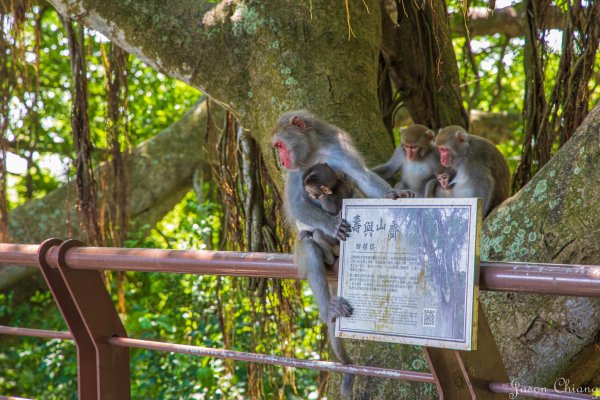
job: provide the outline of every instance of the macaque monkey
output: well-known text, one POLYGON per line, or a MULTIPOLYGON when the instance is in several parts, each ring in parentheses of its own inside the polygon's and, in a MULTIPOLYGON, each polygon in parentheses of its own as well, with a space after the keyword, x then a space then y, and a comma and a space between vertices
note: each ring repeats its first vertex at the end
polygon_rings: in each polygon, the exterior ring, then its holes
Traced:
MULTIPOLYGON (((326 235, 344 241, 349 235, 351 226, 338 215, 333 215, 322 209, 320 205, 309 198, 304 189, 303 175, 313 165, 326 162, 335 170, 344 173, 353 184, 368 197, 381 198, 394 192, 388 183, 367 168, 361 156, 355 148, 349 135, 345 131, 314 116, 307 111, 302 110, 284 113, 276 123, 272 144, 278 150, 280 163, 287 171, 284 205, 288 221, 296 224, 299 231, 305 230, 312 231, 319 229, 326 235)), ((295 244, 294 259, 300 273, 306 277, 312 289, 319 311, 319 317, 328 327, 330 346, 340 363, 351 363, 340 341, 334 334, 334 320, 339 317, 349 317, 352 312, 352 307, 344 298, 330 296, 323 253, 313 239, 308 237, 299 237, 295 244)), ((353 374, 344 374, 341 389, 342 396, 346 398, 351 396, 353 380, 353 374)))
MULTIPOLYGON (((343 173, 338 172, 334 170, 326 163, 317 164, 308 169, 303 176, 304 187, 305 191, 311 199, 318 201, 322 209, 332 215, 338 215, 342 208, 342 203, 344 198, 350 198, 354 197, 354 191, 352 186, 343 173)), ((326 264, 333 264, 337 256, 339 256, 339 240, 333 237, 327 235, 317 228, 312 232, 304 230, 299 233, 299 237, 311 236, 323 252, 324 260, 326 264)))
POLYGON ((507 162, 495 145, 486 139, 469 134, 465 129, 459 126, 449 126, 440 130, 435 139, 435 143, 440 154, 440 162, 443 166, 450 167, 456 171, 456 175, 453 180, 453 197, 479 197, 483 199, 483 217, 487 216, 491 210, 508 197, 510 184, 510 172, 507 162))
POLYGON ((390 179, 396 175, 396 173, 401 172, 401 180, 393 187, 396 189, 413 191, 417 197, 423 197, 425 192, 425 187, 428 181, 434 177, 434 169, 439 163, 439 157, 435 147, 433 144, 434 132, 425 126, 416 124, 409 126, 401 131, 401 145, 394 152, 390 159, 385 163, 373 168, 373 171, 385 179, 390 179))
POLYGON ((425 198, 449 198, 454 197, 452 188, 454 184, 452 180, 457 173, 451 168, 438 165, 434 171, 435 178, 430 180, 427 184, 425 190, 425 198))

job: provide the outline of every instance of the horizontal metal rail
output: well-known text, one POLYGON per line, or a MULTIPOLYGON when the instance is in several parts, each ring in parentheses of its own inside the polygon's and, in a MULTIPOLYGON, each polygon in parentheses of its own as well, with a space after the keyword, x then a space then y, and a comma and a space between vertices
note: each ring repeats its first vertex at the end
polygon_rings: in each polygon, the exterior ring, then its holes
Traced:
MULTIPOLYGON (((57 332, 38 329, 19 328, 0 326, 0 334, 38 337, 76 341, 78 349, 78 392, 81 399, 129 398, 129 353, 124 349, 133 348, 172 352, 242 361, 421 382, 435 383, 440 392, 449 398, 462 398, 469 393, 464 389, 454 390, 451 371, 459 368, 470 390, 480 391, 478 377, 467 372, 467 366, 497 351, 495 345, 486 344, 487 349, 477 352, 480 356, 470 359, 473 354, 445 353, 438 349, 424 349, 431 371, 427 373, 293 358, 129 338, 107 292, 98 270, 179 273, 300 279, 290 254, 109 248, 83 247, 80 242, 50 239, 39 245, 0 244, 0 264, 39 266, 71 332, 57 332)), ((480 289, 544 294, 600 297, 600 266, 527 263, 481 262, 480 289)), ((565 392, 544 388, 521 386, 517 388, 508 383, 491 382, 484 391, 507 394, 516 393, 543 399, 592 399, 592 395, 565 392)), ((491 337, 487 323, 480 326, 482 341, 487 328, 487 336, 491 337)), ((495 377, 482 382, 509 379, 494 372, 495 377)))
MULTIPOLYGON (((98 270, 142 272, 186 273, 190 274, 301 279, 290 254, 110 248, 81 247, 80 242, 49 239, 41 245, 0 244, 0 264, 31 266, 39 266, 71 332, 57 332, 38 329, 20 328, 0 326, 0 334, 38 337, 76 341, 78 348, 78 379, 79 397, 83 399, 129 398, 129 348, 137 348, 276 365, 422 382, 434 383, 449 398, 463 398, 466 392, 464 388, 455 391, 452 371, 460 368, 470 390, 481 391, 477 377, 466 372, 477 358, 454 351, 444 353, 438 349, 424 349, 431 369, 430 373, 334 363, 326 361, 314 361, 229 350, 177 344, 129 338, 116 312, 98 270)), ((480 288, 486 290, 592 297, 600 297, 600 266, 503 262, 481 262, 480 288)), ((546 388, 523 386, 516 388, 509 383, 493 382, 484 387, 486 393, 514 394, 543 399, 593 399, 589 394, 563 392, 546 388)), ((495 345, 477 352, 480 358, 494 353, 495 345)), ((480 326, 481 336, 491 336, 487 323, 480 326)), ((508 379, 504 373, 504 377, 499 375, 484 382, 508 379)))
POLYGON ((72 335, 68 332, 54 331, 38 329, 25 328, 5 326, 0 326, 0 334, 19 336, 24 336, 54 339, 69 340, 73 340, 72 335))
MULTIPOLYGON (((411 371, 394 370, 365 366, 347 365, 333 362, 323 361, 302 360, 293 358, 202 347, 128 338, 113 337, 107 339, 108 343, 114 346, 169 352, 249 362, 318 370, 323 371, 355 374, 369 376, 429 383, 436 383, 433 374, 411 371)), ((489 390, 494 393, 517 394, 524 397, 554 400, 589 400, 595 398, 590 394, 576 393, 534 386, 516 386, 508 383, 492 382, 489 385, 489 390)), ((71 333, 34 329, 0 326, 0 334, 15 335, 67 340, 73 340, 71 333)), ((0 400, 17 398, 0 396, 0 400)))
POLYGON ((310 369, 333 372, 356 374, 384 378, 399 379, 418 382, 435 383, 435 379, 431 373, 397 370, 366 366, 361 366, 324 361, 304 360, 293 358, 220 349, 152 341, 130 338, 113 337, 108 339, 109 343, 114 346, 172 352, 225 359, 258 363, 310 369))
MULTIPOLYGON (((100 270, 203 274, 231 276, 284 278, 300 279, 291 255, 279 253, 257 253, 181 250, 134 249, 87 247, 76 247, 68 250, 64 260, 71 268, 85 270, 100 270)), ((480 288, 484 290, 591 297, 600 297, 600 266, 532 263, 481 261, 480 288)), ((0 244, 0 264, 7 264, 27 266, 37 266, 38 245, 0 244)), ((55 267, 58 263, 58 246, 48 250, 47 259, 49 264, 55 267)))
MULTIPOLYGON (((205 347, 169 343, 131 338, 112 337, 107 339, 108 343, 114 346, 180 353, 185 354, 258 363, 310 369, 332 372, 348 373, 369 376, 429 383, 435 383, 435 379, 431 373, 397 370, 366 366, 361 366, 324 361, 305 360, 293 358, 205 347)), ((46 338, 50 339, 73 340, 72 335, 68 332, 63 332, 35 329, 0 326, 0 334, 46 338)))

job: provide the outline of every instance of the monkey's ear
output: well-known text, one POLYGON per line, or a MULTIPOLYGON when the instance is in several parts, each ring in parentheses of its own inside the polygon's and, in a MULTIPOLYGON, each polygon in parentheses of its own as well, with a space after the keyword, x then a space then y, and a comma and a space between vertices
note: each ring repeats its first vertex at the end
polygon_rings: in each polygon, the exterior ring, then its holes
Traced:
POLYGON ((333 193, 331 189, 326 186, 322 185, 321 184, 320 188, 323 193, 327 195, 331 195, 333 193))
POLYGON ((460 131, 456 131, 455 134, 455 136, 458 141, 458 142, 463 143, 465 141, 465 137, 464 132, 460 131))
POLYGON ((302 131, 304 131, 306 127, 305 121, 300 117, 299 116, 295 116, 291 118, 290 124, 296 126, 302 131))
POLYGON ((429 138, 427 139, 432 140, 435 136, 435 132, 433 130, 429 129, 428 128, 425 132, 425 135, 429 138))

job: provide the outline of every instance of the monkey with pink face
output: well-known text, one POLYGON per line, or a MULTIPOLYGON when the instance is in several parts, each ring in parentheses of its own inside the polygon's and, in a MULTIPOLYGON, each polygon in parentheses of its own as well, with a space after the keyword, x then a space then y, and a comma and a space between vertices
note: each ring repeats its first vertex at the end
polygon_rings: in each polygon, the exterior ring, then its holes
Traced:
POLYGON ((510 192, 510 172, 507 162, 493 143, 486 139, 470 134, 463 128, 459 126, 449 126, 440 130, 435 139, 435 144, 440 154, 440 163, 445 167, 449 167, 457 173, 452 180, 452 197, 479 197, 483 199, 483 217, 487 216, 490 212, 494 208, 507 198, 510 192))
MULTIPOLYGON (((279 155, 280 164, 288 171, 285 186, 284 205, 289 223, 296 224, 299 231, 314 231, 318 229, 326 235, 343 241, 349 236, 350 224, 342 219, 340 215, 334 215, 324 210, 318 200, 310 198, 305 189, 303 176, 313 165, 327 163, 333 170, 341 172, 350 180, 352 185, 369 197, 378 198, 389 196, 393 193, 395 197, 407 195, 403 192, 396 192, 380 177, 367 168, 361 156, 355 148, 348 133, 339 128, 316 117, 304 109, 285 113, 277 121, 272 142, 279 155)), ((336 318, 351 316, 352 308, 345 299, 338 297, 331 297, 322 250, 309 235, 304 235, 296 241, 294 259, 300 273, 306 277, 312 289, 319 311, 319 317, 328 327, 330 346, 340 363, 351 363, 339 339, 334 336, 334 322, 336 318)), ((351 397, 353 375, 345 374, 342 381, 341 391, 344 398, 351 397)))

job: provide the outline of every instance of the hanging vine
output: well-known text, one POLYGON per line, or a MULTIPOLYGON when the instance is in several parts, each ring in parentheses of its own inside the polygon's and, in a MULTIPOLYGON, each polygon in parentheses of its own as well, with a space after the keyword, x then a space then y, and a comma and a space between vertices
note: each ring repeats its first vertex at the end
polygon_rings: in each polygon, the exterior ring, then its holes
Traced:
MULTIPOLYGON (((214 199, 223 205, 221 241, 220 249, 229 250, 271 252, 290 252, 292 247, 284 228, 282 201, 268 172, 257 142, 237 122, 232 114, 227 113, 223 127, 219 129, 210 115, 206 136, 209 143, 215 143, 215 150, 219 155, 219 163, 211 168, 212 181, 217 183, 219 199, 214 199)), ((302 309, 300 292, 301 284, 297 281, 274 279, 235 279, 231 281, 235 289, 228 294, 232 299, 222 298, 226 291, 219 291, 217 307, 217 312, 226 348, 233 345, 232 325, 234 308, 229 303, 240 304, 249 300, 252 304, 252 319, 256 334, 251 337, 252 347, 280 352, 285 356, 293 356, 296 342, 293 338, 297 328, 296 321, 301 318, 296 311, 302 309), (274 344, 271 338, 276 334, 281 340, 274 344)), ((264 381, 277 374, 280 369, 259 364, 250 364, 248 375, 248 397, 257 399, 270 398, 265 392, 264 381)), ((296 393, 294 370, 285 368, 283 381, 270 379, 270 384, 277 386, 269 393, 278 393, 278 398, 284 399, 285 386, 289 385, 296 393)), ((221 287, 222 279, 218 277, 217 288, 221 287)))
POLYGON ((12 97, 18 96, 19 90, 28 84, 27 68, 21 68, 21 61, 25 60, 26 48, 24 37, 24 24, 26 16, 26 11, 30 6, 30 1, 26 0, 0 1, 0 116, 0 241, 10 241, 8 229, 9 223, 7 189, 7 156, 10 145, 15 145, 17 139, 10 126, 11 116, 10 104, 12 97))
MULTIPOLYGON (((129 153, 128 125, 127 120, 128 72, 128 53, 111 43, 108 52, 103 44, 101 47, 102 63, 104 70, 107 104, 106 127, 108 145, 105 154, 105 166, 101 170, 100 185, 104 193, 110 193, 111 202, 107 201, 108 196, 104 196, 100 206, 100 227, 102 235, 102 242, 116 247, 123 247, 129 227, 129 198, 127 169, 125 164, 129 153)), ((125 281, 125 273, 121 271, 116 273, 117 279, 117 301, 120 312, 126 314, 124 285, 125 281)))
POLYGON ((567 1, 565 6, 562 48, 557 77, 549 98, 546 98, 544 79, 548 57, 546 38, 546 31, 539 28, 546 25, 550 8, 550 0, 527 0, 526 4, 525 71, 526 78, 525 115, 525 138, 521 158, 513 179, 513 191, 517 191, 528 182, 535 173, 550 160, 554 153, 569 139, 588 113, 590 89, 588 83, 596 67, 595 62, 600 36, 600 27, 597 22, 600 17, 600 2, 590 2, 584 7, 579 2, 567 1))
POLYGON ((105 158, 107 168, 102 168, 102 183, 103 191, 111 193, 111 202, 103 201, 101 205, 100 220, 102 224, 103 240, 113 246, 122 247, 126 237, 129 223, 128 188, 127 170, 125 165, 129 151, 128 125, 127 119, 128 73, 128 53, 111 43, 108 51, 101 45, 102 62, 105 74, 105 83, 107 102, 106 128, 108 145, 105 158))
POLYGON ((9 240, 8 231, 8 215, 7 192, 7 165, 6 161, 8 141, 9 102, 11 95, 11 77, 10 64, 8 63, 9 43, 5 37, 5 32, 9 31, 6 15, 8 11, 3 8, 0 11, 0 53, 3 57, 0 63, 0 142, 0 241, 5 242, 9 240))
MULTIPOLYGON (((452 124, 457 124, 467 127, 469 120, 462 103, 458 78, 458 70, 447 22, 447 12, 446 3, 442 0, 432 0, 425 2, 419 2, 403 0, 385 1, 386 12, 382 13, 382 44, 381 49, 383 69, 387 69, 394 88, 398 91, 414 122, 424 124, 432 128, 437 128, 452 124)), ((384 102, 381 111, 386 112, 388 107, 384 102)), ((385 123, 389 126, 389 121, 385 123)))
POLYGON ((73 137, 76 153, 75 165, 76 169, 77 207, 82 232, 87 232, 88 242, 93 245, 102 245, 102 238, 97 200, 97 187, 93 172, 92 153, 92 145, 90 135, 90 129, 88 117, 88 98, 85 55, 84 30, 82 25, 75 26, 71 20, 64 18, 63 22, 67 35, 73 83, 72 98, 72 110, 71 121, 73 137))

